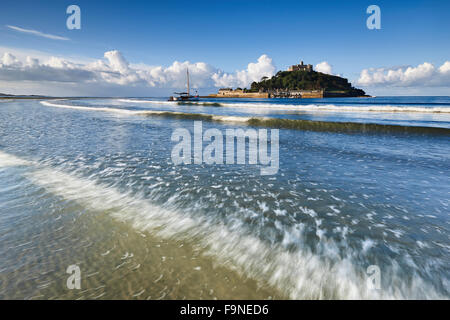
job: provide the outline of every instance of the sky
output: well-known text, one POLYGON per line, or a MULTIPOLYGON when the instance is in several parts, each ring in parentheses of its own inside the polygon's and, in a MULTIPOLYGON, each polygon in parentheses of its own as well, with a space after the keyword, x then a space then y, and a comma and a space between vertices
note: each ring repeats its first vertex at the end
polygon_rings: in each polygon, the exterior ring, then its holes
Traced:
POLYGON ((166 96, 185 85, 186 67, 190 70, 192 84, 202 94, 212 93, 221 87, 246 87, 265 76, 270 76, 301 60, 312 65, 317 71, 347 77, 354 85, 373 95, 450 95, 450 1, 364 1, 338 0, 316 1, 242 1, 194 1, 86 1, 66 0, 40 1, 2 0, 0 14, 0 92, 16 94, 41 94, 59 96, 166 96), (67 6, 76 4, 81 10, 81 29, 69 30, 65 24, 70 15, 66 13, 67 6), (368 29, 366 22, 371 15, 365 12, 370 5, 377 5, 380 9, 381 29, 368 29))

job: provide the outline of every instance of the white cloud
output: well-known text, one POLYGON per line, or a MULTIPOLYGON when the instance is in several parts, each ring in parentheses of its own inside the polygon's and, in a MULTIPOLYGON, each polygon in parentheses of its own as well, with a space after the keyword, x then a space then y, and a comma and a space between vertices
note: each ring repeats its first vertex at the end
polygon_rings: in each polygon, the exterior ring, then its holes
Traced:
MULTIPOLYGON (((186 69, 189 69, 192 88, 196 88, 205 93, 211 93, 218 87, 248 87, 254 81, 258 81, 264 76, 272 77, 276 70, 271 58, 266 55, 261 55, 256 62, 249 63, 246 69, 238 70, 233 73, 227 73, 205 62, 176 61, 167 67, 129 63, 123 55, 117 50, 106 52, 102 59, 91 59, 75 57, 70 58, 50 55, 43 52, 0 47, 0 86, 5 93, 63 95, 151 95, 169 95, 175 90, 183 90, 186 85, 186 69)), ((431 91, 440 88, 440 92, 444 89, 450 87, 450 60, 437 67, 427 62, 415 67, 408 67, 365 69, 360 73, 356 86, 372 87, 372 91, 389 90, 390 94, 401 94, 406 90, 429 87, 431 91)), ((325 61, 315 65, 315 70, 325 73, 333 74, 332 66, 325 61)))
POLYGON ((327 74, 333 75, 332 70, 332 66, 326 61, 322 61, 324 62, 318 63, 315 67, 315 71, 327 74))
POLYGON ((275 74, 276 68, 273 63, 271 58, 264 54, 265 55, 260 56, 256 63, 249 63, 247 69, 238 71, 234 74, 224 73, 219 71, 212 76, 216 87, 245 87, 249 86, 252 82, 261 80, 261 78, 265 76, 270 77, 275 74))
POLYGON ((37 36, 46 38, 54 40, 61 40, 66 41, 71 39, 68 38, 50 34, 48 34, 35 30, 30 29, 26 29, 19 27, 10 25, 6 25, 7 28, 20 32, 30 34, 37 36))
POLYGON ((191 86, 195 88, 210 87, 215 86, 212 80, 212 76, 217 72, 217 68, 203 62, 191 63, 188 61, 183 62, 175 61, 169 67, 165 68, 161 66, 146 67, 143 69, 139 69, 138 73, 140 77, 146 80, 150 86, 155 87, 185 88, 186 84, 186 70, 189 69, 190 78, 191 82, 191 86))
POLYGON ((446 61, 443 65, 438 68, 436 68, 433 64, 426 62, 415 67, 407 67, 367 69, 361 71, 357 84, 361 86, 381 86, 404 87, 415 87, 419 86, 426 87, 446 87, 450 86, 450 61, 446 61))
POLYGON ((52 57, 46 62, 42 63, 38 59, 27 57, 25 61, 21 61, 10 53, 4 53, 0 61, 0 80, 7 81, 42 81, 65 82, 72 82, 87 81, 95 79, 95 75, 92 71, 87 70, 80 66, 60 58, 52 57))
POLYGON ((104 56, 107 60, 108 61, 111 68, 115 71, 117 71, 123 74, 125 74, 129 72, 130 71, 129 67, 129 63, 128 63, 120 52, 116 50, 113 51, 105 52, 104 56))
POLYGON ((3 56, 1 61, 2 65, 9 67, 17 67, 21 65, 21 64, 13 54, 9 53, 5 53, 3 56))
POLYGON ((439 66, 439 71, 441 74, 445 74, 445 75, 450 73, 450 61, 446 61, 440 68, 439 66))
POLYGON ((31 49, 17 48, 12 47, 0 46, 0 58, 5 53, 9 53, 15 56, 18 60, 22 61, 26 61, 27 57, 31 57, 38 60, 42 61, 46 61, 53 57, 57 57, 66 60, 71 61, 75 61, 80 64, 86 64, 99 60, 83 56, 73 55, 59 55, 55 53, 51 53, 43 51, 31 49))
POLYGON ((142 93, 149 88, 172 89, 184 89, 186 85, 186 70, 189 69, 191 84, 191 88, 209 88, 225 86, 236 86, 247 87, 254 81, 258 81, 264 76, 274 75, 275 67, 272 63, 272 59, 263 54, 256 63, 249 63, 247 69, 238 71, 232 74, 226 73, 204 62, 192 63, 188 61, 183 62, 175 61, 169 67, 157 66, 151 66, 143 64, 130 64, 118 50, 105 52, 103 59, 88 61, 76 62, 60 57, 39 55, 40 59, 24 55, 17 56, 5 51, 0 59, 0 81, 10 83, 14 82, 29 81, 39 82, 42 87, 48 86, 45 82, 60 83, 71 83, 82 88, 82 84, 94 84, 105 88, 109 86, 113 88, 112 93, 116 93, 117 87, 132 88, 130 87, 141 88, 142 93))

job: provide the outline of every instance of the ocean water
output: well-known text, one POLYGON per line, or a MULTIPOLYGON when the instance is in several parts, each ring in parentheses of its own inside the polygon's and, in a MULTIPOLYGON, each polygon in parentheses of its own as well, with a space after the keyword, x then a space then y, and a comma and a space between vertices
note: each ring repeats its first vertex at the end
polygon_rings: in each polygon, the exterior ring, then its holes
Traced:
POLYGON ((393 299, 450 298, 450 97, 378 97, 364 98, 290 100, 206 99, 200 102, 179 104, 156 98, 21 100, 0 102, 0 299, 393 299), (176 165, 171 161, 172 133, 179 127, 193 132, 194 121, 202 121, 203 129, 252 128, 279 128, 279 169, 276 175, 262 176, 256 165, 176 165), (81 289, 69 289, 67 267, 77 265, 81 271, 81 289), (379 268, 379 289, 369 286, 370 265, 379 268))

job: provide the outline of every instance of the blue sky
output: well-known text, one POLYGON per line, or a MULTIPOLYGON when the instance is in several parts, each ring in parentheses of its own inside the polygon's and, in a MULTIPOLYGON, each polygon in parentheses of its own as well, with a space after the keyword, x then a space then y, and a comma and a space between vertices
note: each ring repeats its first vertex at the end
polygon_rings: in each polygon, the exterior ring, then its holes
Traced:
MULTIPOLYGON (((169 67, 176 61, 203 62, 218 72, 232 76, 237 70, 247 70, 249 62, 256 63, 263 54, 270 58, 275 70, 281 70, 301 59, 314 65, 326 61, 332 68, 332 73, 342 75, 355 83, 361 76, 362 70, 371 68, 387 70, 405 70, 408 66, 415 68, 427 62, 437 69, 450 59, 450 1, 213 1, 41 1, 2 0, 0 14, 0 54, 4 54, 9 49, 26 52, 37 52, 74 61, 89 61, 103 58, 105 52, 116 50, 129 64, 169 67), (82 30, 67 30, 66 25, 66 7, 76 3, 81 9, 82 30), (381 30, 369 30, 366 26, 366 8, 373 3, 381 8, 381 30), (14 30, 7 26, 13 26, 68 38, 70 40, 56 40, 14 30)), ((390 78, 376 83, 372 78, 364 84, 378 94, 401 94, 416 93, 421 84, 415 79, 409 82, 397 83, 390 78)), ((428 84, 424 94, 444 94, 449 91, 447 85, 441 86, 425 77, 428 84)), ((10 80, 4 76, 0 84, 10 80)), ((157 92, 158 82, 152 92, 157 92)), ((34 87, 29 84, 24 89, 34 87)))

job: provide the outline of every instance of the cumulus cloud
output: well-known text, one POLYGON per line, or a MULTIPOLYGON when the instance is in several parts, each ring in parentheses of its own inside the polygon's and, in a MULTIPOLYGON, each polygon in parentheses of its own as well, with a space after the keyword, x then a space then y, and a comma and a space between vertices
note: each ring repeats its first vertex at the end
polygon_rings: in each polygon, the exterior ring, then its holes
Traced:
POLYGON ((234 73, 226 73, 204 62, 192 63, 188 61, 183 62, 175 61, 169 67, 157 66, 151 66, 143 64, 130 64, 118 50, 105 52, 103 59, 80 63, 76 63, 60 57, 34 58, 29 56, 17 58, 9 52, 5 52, 0 60, 0 80, 7 81, 30 81, 72 83, 77 85, 86 84, 97 84, 104 87, 109 85, 114 86, 152 88, 184 88, 186 84, 186 70, 189 69, 192 88, 207 88, 227 86, 236 86, 247 87, 254 81, 258 81, 264 76, 272 76, 275 72, 275 67, 268 55, 263 55, 254 63, 249 63, 247 69, 239 70, 234 73))
POLYGON ((6 66, 7 67, 17 67, 21 65, 21 64, 19 61, 13 54, 9 53, 5 53, 3 56, 1 61, 2 65, 6 66))
POLYGON ((275 74, 276 68, 273 63, 271 58, 264 54, 265 55, 260 56, 256 63, 249 63, 247 69, 243 70, 237 71, 233 74, 218 72, 213 75, 212 78, 214 81, 216 87, 246 87, 250 84, 255 81, 260 81, 263 76, 270 77, 275 74))
POLYGON ((38 59, 27 57, 25 61, 21 61, 10 53, 4 53, 2 58, 0 60, 0 80, 11 81, 45 81, 68 82, 74 82, 87 81, 95 79, 95 75, 94 73, 68 61, 55 57, 51 57, 47 62, 41 63, 38 59))
POLYGON ((37 36, 46 38, 54 40, 61 40, 66 41, 71 39, 68 38, 50 34, 48 34, 35 30, 22 28, 20 27, 9 25, 6 26, 6 27, 13 30, 23 33, 31 34, 37 36))
POLYGON ((326 61, 322 61, 324 62, 319 63, 316 65, 314 70, 318 72, 319 72, 332 75, 332 66, 326 61))
POLYGON ((213 87, 214 85, 211 77, 219 70, 212 66, 203 62, 191 63, 188 61, 183 62, 175 61, 169 67, 165 68, 161 66, 152 67, 146 66, 142 68, 138 68, 138 75, 147 82, 149 86, 156 87, 183 88, 186 86, 186 70, 189 69, 190 78, 192 87, 196 88, 209 87, 213 87))
MULTIPOLYGON (((129 63, 122 53, 116 50, 105 52, 101 59, 79 59, 50 56, 41 52, 0 47, 0 84, 3 90, 20 94, 34 93, 58 95, 64 92, 71 95, 146 95, 150 94, 161 95, 169 95, 173 89, 180 90, 184 89, 186 85, 186 69, 189 69, 192 88, 203 89, 208 93, 215 87, 248 87, 254 81, 258 81, 265 76, 270 77, 275 74, 276 69, 271 58, 266 55, 262 55, 254 62, 249 63, 246 69, 228 73, 204 62, 175 61, 168 67, 129 63)), ((428 87, 432 90, 442 90, 450 87, 450 60, 439 66, 426 62, 417 66, 370 69, 362 70, 356 82, 357 86, 370 87, 374 90, 386 90, 392 88, 391 94, 414 89, 428 87)), ((324 73, 333 74, 332 66, 328 62, 324 61, 315 65, 315 70, 324 73)))
POLYGON ((448 74, 450 71, 450 61, 446 61, 440 68, 439 66, 439 72, 443 74, 448 74))
POLYGON ((361 86, 382 86, 405 87, 415 87, 419 86, 428 87, 443 87, 450 86, 450 61, 447 61, 437 69, 433 64, 426 62, 415 67, 410 66, 406 67, 386 68, 377 68, 365 69, 361 71, 357 84, 361 86))

